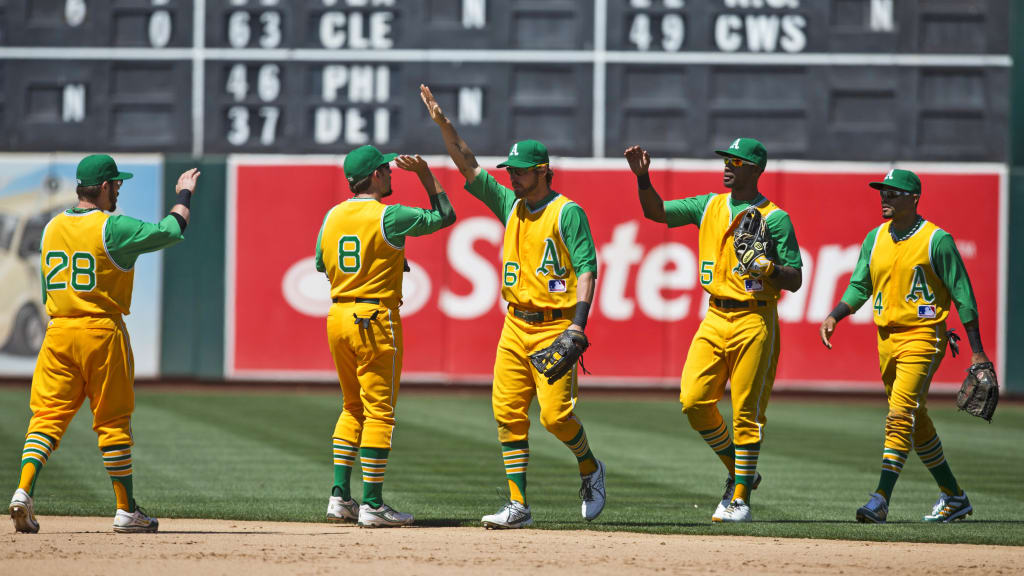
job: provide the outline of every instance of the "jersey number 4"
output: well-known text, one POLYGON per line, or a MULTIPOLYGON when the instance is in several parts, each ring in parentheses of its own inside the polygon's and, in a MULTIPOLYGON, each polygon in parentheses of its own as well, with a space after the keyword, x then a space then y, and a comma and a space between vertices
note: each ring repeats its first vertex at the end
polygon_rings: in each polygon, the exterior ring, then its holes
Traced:
POLYGON ((55 280, 59 274, 70 266, 71 270, 70 279, 71 287, 77 291, 92 291, 96 285, 96 261, 94 256, 87 252, 75 252, 69 257, 66 251, 48 251, 44 257, 44 268, 51 268, 45 276, 45 287, 47 291, 67 289, 67 282, 55 280))

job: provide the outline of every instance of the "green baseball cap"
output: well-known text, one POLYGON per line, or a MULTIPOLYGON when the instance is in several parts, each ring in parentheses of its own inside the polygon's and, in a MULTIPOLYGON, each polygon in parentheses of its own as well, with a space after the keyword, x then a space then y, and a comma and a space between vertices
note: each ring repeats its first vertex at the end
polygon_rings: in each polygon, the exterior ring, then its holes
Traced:
POLYGON ((921 194, 921 183, 919 178, 913 171, 898 169, 891 169, 880 182, 871 182, 869 185, 873 188, 880 190, 884 187, 905 191, 915 194, 921 194))
POLYGON ((364 145, 348 153, 344 159, 343 166, 345 177, 351 186, 365 179, 381 166, 389 163, 397 157, 397 153, 382 154, 378 149, 371 145, 364 145))
POLYGON ((529 168, 549 163, 549 157, 547 148, 541 142, 532 139, 515 142, 511 148, 506 161, 497 165, 497 167, 529 168))
POLYGON ((119 171, 115 162, 111 156, 104 154, 94 154, 86 157, 79 162, 76 172, 77 185, 82 186, 94 186, 99 185, 106 181, 117 180, 125 180, 133 177, 133 173, 123 172, 119 171))
POLYGON ((767 160, 767 151, 763 144, 757 140, 752 138, 737 138, 731 143, 729 147, 723 150, 715 150, 715 153, 724 157, 734 157, 754 163, 763 170, 766 166, 767 160))

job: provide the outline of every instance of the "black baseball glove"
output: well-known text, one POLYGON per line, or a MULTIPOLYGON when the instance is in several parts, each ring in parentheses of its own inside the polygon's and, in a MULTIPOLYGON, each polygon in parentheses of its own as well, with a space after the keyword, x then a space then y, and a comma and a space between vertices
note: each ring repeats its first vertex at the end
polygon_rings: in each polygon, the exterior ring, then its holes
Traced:
POLYGON ((589 346, 588 340, 584 333, 576 330, 565 330, 547 347, 528 356, 537 371, 547 378, 549 384, 552 384, 571 370, 589 346))
POLYGON ((742 276, 748 274, 755 260, 759 257, 767 258, 771 248, 771 238, 768 226, 757 207, 750 207, 744 213, 741 221, 734 231, 733 236, 734 249, 738 262, 735 272, 742 276))
POLYGON ((968 375, 964 380, 956 400, 957 407, 962 410, 991 422, 995 410, 998 402, 998 383, 992 362, 973 363, 967 371, 968 375))

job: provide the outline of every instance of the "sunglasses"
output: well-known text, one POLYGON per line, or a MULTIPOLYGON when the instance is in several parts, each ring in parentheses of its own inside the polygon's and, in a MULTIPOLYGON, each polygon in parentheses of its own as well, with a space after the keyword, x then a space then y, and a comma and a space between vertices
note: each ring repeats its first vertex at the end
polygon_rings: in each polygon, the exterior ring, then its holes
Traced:
POLYGON ((881 199, 886 200, 891 200, 899 197, 908 196, 915 196, 916 194, 912 192, 902 190, 888 189, 879 190, 881 199))
POLYGON ((510 167, 506 167, 507 172, 511 175, 516 176, 521 176, 542 167, 547 166, 546 162, 543 164, 539 164, 532 167, 526 168, 510 167))
POLYGON ((725 157, 724 162, 726 166, 740 167, 744 165, 754 165, 752 162, 746 161, 739 158, 731 157, 725 157))

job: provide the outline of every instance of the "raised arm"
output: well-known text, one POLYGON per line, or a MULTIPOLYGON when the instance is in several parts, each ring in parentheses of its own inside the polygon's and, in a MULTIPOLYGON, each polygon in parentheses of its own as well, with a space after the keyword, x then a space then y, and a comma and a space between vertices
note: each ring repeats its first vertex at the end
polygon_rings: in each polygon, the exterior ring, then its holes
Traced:
POLYGON ((661 223, 666 223, 666 215, 663 201, 651 184, 649 176, 650 156, 646 150, 639 146, 632 146, 626 150, 624 154, 631 169, 637 178, 639 199, 642 207, 644 216, 650 220, 661 223))
POLYGON ((473 153, 468 146, 459 136, 454 126, 445 115, 428 87, 421 84, 420 89, 421 98, 425 105, 432 120, 439 126, 449 155, 468 183, 474 181, 479 174, 481 170, 473 153))

